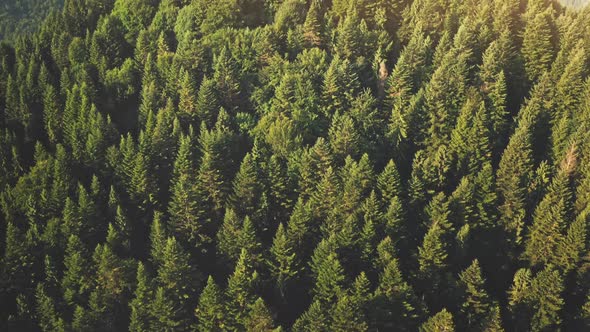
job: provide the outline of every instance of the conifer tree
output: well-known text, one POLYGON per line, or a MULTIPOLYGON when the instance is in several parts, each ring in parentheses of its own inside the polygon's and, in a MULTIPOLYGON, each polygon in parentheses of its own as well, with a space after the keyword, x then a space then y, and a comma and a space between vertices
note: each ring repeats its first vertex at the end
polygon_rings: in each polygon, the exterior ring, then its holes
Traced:
POLYGON ((336 41, 336 46, 337 54, 341 56, 342 58, 352 60, 361 55, 363 51, 364 43, 362 32, 360 28, 361 22, 358 13, 357 6, 353 5, 350 5, 343 20, 341 20, 337 31, 338 35, 336 41))
POLYGON ((181 137, 179 148, 174 165, 174 176, 172 180, 171 193, 172 194, 169 205, 168 210, 170 217, 169 223, 178 238, 197 247, 203 244, 206 240, 201 228, 202 228, 200 215, 199 198, 196 186, 196 181, 194 175, 194 155, 191 144, 191 136, 181 137))
POLYGON ((200 331, 222 331, 225 324, 225 314, 223 306, 223 294, 211 276, 209 276, 206 285, 199 298, 199 302, 195 312, 198 322, 197 329, 200 331))
POLYGON ((248 153, 245 156, 241 163, 240 168, 233 182, 233 195, 232 200, 236 213, 241 216, 253 216, 258 206, 262 189, 261 186, 260 171, 255 159, 255 157, 248 153))
POLYGON ((320 2, 315 0, 311 2, 309 9, 307 13, 303 27, 304 31, 304 37, 307 44, 311 47, 321 47, 323 43, 323 29, 322 25, 323 19, 322 15, 320 2))
POLYGON ((286 291, 291 280, 297 276, 298 272, 296 264, 295 254, 287 237, 287 233, 282 223, 280 223, 275 235, 272 246, 270 250, 271 256, 269 263, 269 267, 276 282, 276 286, 282 298, 286 296, 286 291))
POLYGON ((249 315, 246 319, 245 326, 246 331, 263 331, 267 332, 274 331, 274 323, 270 312, 265 304, 263 299, 259 297, 254 303, 251 307, 249 315))
POLYGON ((293 325, 292 330, 297 332, 312 331, 329 331, 329 322, 328 318, 319 301, 314 301, 310 306, 296 321, 293 325))
POLYGON ((338 160, 343 160, 346 156, 357 157, 359 149, 362 149, 360 136, 356 128, 356 126, 352 118, 346 115, 341 115, 337 112, 332 118, 332 123, 329 130, 329 134, 330 142, 334 156, 338 160))
POLYGON ((442 310, 430 318, 423 324, 420 327, 420 332, 450 332, 455 331, 455 327, 452 314, 445 309, 442 310))
POLYGON ((390 160, 382 171, 377 178, 377 186, 381 193, 382 201, 387 204, 395 197, 400 197, 402 193, 402 184, 400 175, 396 165, 393 160, 390 160))
POLYGON ((546 329, 551 329, 559 325, 561 322, 560 312, 564 304, 562 297, 563 287, 563 280, 559 272, 550 268, 546 268, 537 274, 531 283, 531 296, 533 297, 535 305, 535 312, 532 318, 531 331, 542 331, 546 329))
POLYGON ((174 237, 169 237, 166 242, 158 268, 157 281, 159 286, 158 290, 164 298, 162 300, 170 301, 175 305, 174 310, 182 320, 186 319, 188 310, 187 306, 191 303, 190 296, 194 291, 198 275, 194 268, 190 263, 189 255, 179 244, 174 237))
POLYGON ((182 82, 180 87, 179 96, 179 102, 178 107, 181 115, 181 119, 183 119, 185 124, 198 124, 197 119, 197 102, 198 98, 197 93, 197 89, 194 85, 194 79, 187 70, 182 73, 182 82))
POLYGON ((469 267, 462 272, 459 277, 463 295, 463 303, 461 306, 461 313, 466 319, 465 325, 469 329, 477 329, 482 328, 482 324, 484 324, 486 319, 491 314, 491 301, 484 288, 484 280, 481 274, 481 270, 479 265, 479 261, 476 258, 469 267))
POLYGON ((561 241, 563 241, 568 221, 572 218, 570 208, 572 204, 572 195, 570 187, 570 175, 574 171, 575 163, 575 155, 571 165, 565 161, 552 181, 543 200, 538 205, 533 218, 533 223, 530 228, 525 250, 525 255, 530 261, 532 266, 542 263, 551 263, 556 264, 558 260, 556 251, 561 241))
POLYGON ((36 302, 36 312, 39 322, 39 326, 42 331, 65 331, 65 324, 63 320, 59 315, 56 309, 54 300, 47 294, 44 288, 42 283, 38 283, 35 294, 36 302))
POLYGON ((80 239, 75 235, 70 235, 68 242, 64 259, 64 263, 65 269, 61 284, 64 294, 64 298, 69 305, 81 304, 84 303, 92 286, 91 279, 91 265, 89 259, 89 254, 80 239))
POLYGON ((163 287, 157 287, 153 301, 150 308, 152 312, 153 320, 150 327, 151 330, 187 330, 189 323, 185 320, 187 316, 182 314, 180 309, 178 309, 177 304, 163 287))
POLYGON ((221 105, 222 107, 231 112, 235 112, 239 107, 241 96, 241 91, 240 76, 235 61, 232 56, 231 51, 227 48, 223 48, 219 54, 214 58, 214 70, 215 70, 213 78, 216 84, 217 90, 219 93, 221 105))
POLYGON ((512 136, 502 156, 497 173, 497 183, 499 195, 501 203, 499 209, 504 227, 510 235, 510 240, 515 244, 521 244, 523 235, 524 221, 526 210, 526 199, 527 190, 526 186, 532 172, 532 156, 531 139, 527 122, 523 122, 512 136))
POLYGON ((445 57, 440 65, 432 75, 432 77, 425 89, 425 105, 428 123, 426 144, 429 148, 429 152, 435 150, 449 138, 456 117, 465 99, 468 70, 468 64, 467 62, 470 52, 453 49, 445 57))
POLYGON ((196 105, 196 110, 199 120, 206 123, 208 127, 212 127, 217 117, 217 113, 218 113, 221 106, 219 102, 216 90, 215 80, 204 77, 202 81, 197 94, 196 105))
MULTIPOLYGON (((420 304, 412 289, 403 279, 398 260, 395 257, 381 257, 382 264, 385 266, 383 270, 380 274, 379 283, 372 302, 375 309, 373 312, 372 323, 378 329, 389 329, 393 328, 403 330, 411 330, 416 328, 417 321, 420 317, 420 304)), ((380 246, 380 255, 384 256, 384 242, 380 246)))
POLYGON ((536 82, 544 72, 548 70, 554 58, 554 54, 553 33, 552 29, 553 19, 550 7, 544 11, 536 13, 534 5, 530 5, 527 9, 527 23, 523 35, 523 40, 522 53, 525 63, 527 78, 531 82, 536 82))
POLYGON ((325 305, 330 305, 336 302, 336 298, 342 291, 342 284, 344 280, 344 271, 335 253, 330 253, 316 265, 317 267, 317 273, 316 280, 313 292, 314 296, 314 299, 325 305))
POLYGON ((258 274, 254 268, 251 256, 245 249, 242 249, 240 256, 235 266, 234 273, 229 277, 226 292, 227 300, 225 304, 225 311, 228 316, 227 327, 233 329, 243 329, 247 320, 248 310, 255 302, 254 290, 258 281, 258 274))
POLYGON ((354 71, 351 63, 348 59, 344 59, 337 55, 332 61, 324 77, 322 93, 323 106, 323 111, 326 116, 330 117, 337 112, 341 114, 346 112, 350 107, 359 89, 359 80, 358 75, 354 71))
POLYGON ((151 317, 150 314, 150 306, 153 293, 150 280, 146 273, 145 268, 142 262, 140 262, 137 267, 136 287, 134 292, 134 296, 130 303, 130 307, 131 309, 129 330, 135 332, 144 331, 149 330, 151 317))
POLYGON ((366 331, 368 327, 358 306, 348 295, 344 294, 339 297, 339 298, 332 311, 332 324, 331 329, 334 331, 366 331))
POLYGON ((441 193, 433 198, 432 202, 429 205, 429 209, 430 225, 421 245, 418 249, 419 273, 424 283, 424 287, 441 292, 444 288, 444 283, 447 278, 447 268, 449 264, 449 255, 450 249, 449 242, 449 238, 452 227, 447 218, 449 214, 448 207, 444 194, 441 193))

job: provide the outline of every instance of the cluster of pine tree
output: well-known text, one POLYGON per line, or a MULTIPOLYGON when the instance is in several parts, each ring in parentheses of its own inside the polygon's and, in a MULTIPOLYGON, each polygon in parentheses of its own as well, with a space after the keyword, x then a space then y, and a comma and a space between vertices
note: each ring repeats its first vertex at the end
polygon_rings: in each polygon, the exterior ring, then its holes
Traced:
POLYGON ((7 331, 419 331, 517 331, 582 330, 590 328, 590 9, 570 10, 551 0, 65 0, 63 8, 49 15, 37 32, 0 44, 0 238, 0 330, 7 331))

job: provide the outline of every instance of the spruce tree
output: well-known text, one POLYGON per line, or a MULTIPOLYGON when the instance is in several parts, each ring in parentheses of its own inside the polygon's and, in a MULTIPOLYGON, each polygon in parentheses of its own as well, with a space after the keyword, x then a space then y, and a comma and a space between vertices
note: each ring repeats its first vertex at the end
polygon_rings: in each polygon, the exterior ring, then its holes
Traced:
POLYGON ((563 288, 563 281, 560 272, 549 267, 539 272, 531 282, 531 293, 535 306, 535 311, 532 318, 531 331, 542 331, 548 329, 553 329, 561 323, 561 318, 560 313, 563 307, 564 303, 562 296, 563 288))
POLYGON ((145 268, 142 262, 140 262, 137 267, 136 287, 134 292, 134 296, 130 303, 130 310, 131 308, 129 330, 135 332, 145 331, 149 329, 151 323, 150 308, 153 292, 152 286, 149 278, 146 273, 145 268))
POLYGON ((60 316, 56 309, 55 303, 53 299, 48 295, 44 288, 42 283, 38 283, 35 294, 36 302, 36 312, 39 322, 39 326, 42 331, 65 331, 65 324, 63 320, 60 316))
POLYGON ((199 298, 199 302, 195 312, 198 321, 197 328, 200 331, 222 331, 225 325, 225 313, 223 305, 223 293, 219 288, 211 276, 209 276, 206 285, 199 298))
POLYGON ((287 233, 282 223, 279 226, 276 232, 271 249, 270 248, 271 258, 269 261, 269 267, 276 283, 276 287, 281 297, 285 297, 288 286, 292 279, 296 278, 299 271, 296 265, 296 258, 290 243, 287 237, 287 233))
POLYGON ((199 120, 206 123, 209 128, 213 126, 220 108, 221 107, 217 95, 215 81, 206 77, 202 81, 199 89, 197 94, 196 105, 195 109, 197 113, 199 120))
POLYGON ((251 332, 259 331, 266 332, 274 331, 274 323, 270 312, 265 304, 263 299, 259 297, 254 303, 251 307, 249 315, 246 319, 245 326, 245 330, 251 332))
POLYGON ((225 303, 225 311, 228 317, 227 326, 230 329, 243 329, 247 321, 249 308, 255 303, 256 299, 254 293, 259 277, 253 266, 251 254, 246 251, 246 249, 242 249, 240 256, 235 266, 234 271, 228 280, 228 285, 226 291, 226 296, 228 300, 225 303))
POLYGON ((374 308, 372 312, 372 324, 378 329, 389 329, 412 330, 416 329, 421 313, 421 306, 410 285, 403 279, 398 260, 394 257, 385 257, 384 241, 380 246, 381 260, 385 266, 380 274, 378 287, 375 292, 371 303, 374 308))
POLYGON ((461 324, 465 324, 466 328, 471 330, 476 329, 482 329, 482 325, 491 312, 492 304, 490 299, 484 288, 484 280, 482 276, 479 262, 476 258, 469 267, 462 272, 459 277, 460 282, 459 282, 462 292, 463 302, 461 306, 461 312, 467 321, 461 324))
POLYGON ((530 228, 525 250, 525 254, 533 266, 542 263, 557 263, 557 250, 560 242, 564 241, 564 234, 571 215, 572 195, 570 187, 570 176, 574 166, 564 163, 552 181, 543 200, 538 205, 533 218, 533 223, 530 228))
POLYGON ((319 301, 314 301, 304 313, 297 319, 293 325, 292 330, 297 332, 312 331, 329 331, 329 322, 328 318, 319 301))
POLYGON ((319 1, 313 0, 311 3, 307 13, 303 27, 304 31, 304 37, 307 44, 311 47, 321 47, 323 43, 323 28, 322 24, 323 20, 321 9, 321 5, 319 1))
POLYGON ((511 137, 509 142, 502 156, 497 173, 497 181, 500 203, 499 209, 503 225, 509 236, 509 240, 514 244, 521 244, 522 242, 524 227, 524 220, 526 212, 526 204, 527 184, 532 174, 533 161, 529 123, 525 120, 519 126, 511 137))
POLYGON ((187 313, 189 309, 187 307, 191 302, 190 295, 194 292, 198 275, 194 268, 191 264, 189 255, 181 246, 174 237, 169 237, 166 242, 159 265, 156 279, 159 286, 158 292, 162 292, 162 300, 170 301, 175 305, 174 310, 178 315, 180 320, 184 320, 188 317, 187 313))
POLYGON ((361 309, 351 298, 351 297, 343 293, 339 298, 332 310, 332 323, 331 330, 343 332, 346 331, 356 331, 354 332, 366 331, 368 328, 366 321, 364 321, 361 309))
POLYGON ((69 237, 64 259, 64 264, 65 268, 61 284, 64 294, 64 298, 67 303, 72 306, 84 303, 92 286, 91 277, 91 265, 89 259, 89 254, 80 239, 76 235, 72 235, 69 237))
POLYGON ((171 193, 171 197, 168 210, 170 217, 169 223, 175 234, 179 239, 196 247, 201 246, 207 240, 202 230, 200 214, 199 197, 196 186, 196 181, 194 175, 194 154, 192 150, 191 140, 191 136, 181 137, 179 148, 174 165, 174 176, 172 180, 171 193))
POLYGON ((453 321, 453 317, 451 313, 445 309, 442 310, 430 318, 424 323, 420 327, 420 332, 450 332, 455 331, 455 326, 453 321))
POLYGON ((552 32, 553 19, 550 7, 541 12, 536 12, 534 6, 530 4, 530 9, 527 9, 527 23, 523 35, 523 39, 522 54, 525 61, 526 74, 529 82, 536 82, 544 72, 548 70, 554 58, 553 30, 552 32))

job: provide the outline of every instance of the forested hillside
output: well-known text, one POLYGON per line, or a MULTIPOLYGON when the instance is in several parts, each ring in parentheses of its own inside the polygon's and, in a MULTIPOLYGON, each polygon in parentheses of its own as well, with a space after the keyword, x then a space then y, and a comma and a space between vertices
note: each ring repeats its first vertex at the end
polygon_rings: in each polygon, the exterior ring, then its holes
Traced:
POLYGON ((590 327, 590 9, 564 9, 557 0, 65 0, 62 10, 48 16, 37 32, 0 44, 0 238, 0 331, 537 331, 589 331, 590 327))
POLYGON ((36 30, 42 23, 47 16, 53 11, 60 10, 63 4, 63 0, 0 0, 0 40, 15 37, 36 30))

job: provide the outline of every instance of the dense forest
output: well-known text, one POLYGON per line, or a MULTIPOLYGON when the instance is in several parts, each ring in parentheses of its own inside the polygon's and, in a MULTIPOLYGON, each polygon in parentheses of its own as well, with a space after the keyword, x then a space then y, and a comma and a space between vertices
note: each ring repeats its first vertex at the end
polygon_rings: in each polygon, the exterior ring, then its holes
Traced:
POLYGON ((0 0, 0 40, 12 39, 13 37, 32 32, 37 28, 51 11, 61 8, 64 0, 0 0))
POLYGON ((1 16, 2 34, 14 28, 12 37, 0 44, 0 303, 0 331, 487 331, 581 331, 590 329, 590 33, 590 7, 570 9, 553 0, 99 0, 19 1, 2 5, 13 16, 1 16), (33 16, 38 28, 23 22, 33 16))

